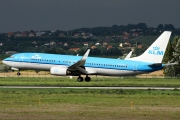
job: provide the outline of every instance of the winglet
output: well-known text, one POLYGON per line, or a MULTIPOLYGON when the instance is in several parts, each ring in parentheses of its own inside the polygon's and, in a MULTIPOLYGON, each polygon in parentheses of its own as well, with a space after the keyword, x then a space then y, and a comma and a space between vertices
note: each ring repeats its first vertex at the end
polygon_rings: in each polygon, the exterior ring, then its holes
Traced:
POLYGON ((81 60, 86 61, 86 60, 89 54, 90 50, 89 48, 84 55, 81 60))
POLYGON ((130 58, 132 54, 132 52, 131 50, 125 58, 125 60, 126 60, 130 58))

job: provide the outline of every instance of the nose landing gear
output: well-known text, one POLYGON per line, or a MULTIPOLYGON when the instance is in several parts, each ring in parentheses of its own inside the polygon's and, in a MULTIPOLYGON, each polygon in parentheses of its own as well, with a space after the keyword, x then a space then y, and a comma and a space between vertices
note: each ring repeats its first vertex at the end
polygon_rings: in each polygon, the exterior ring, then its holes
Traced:
POLYGON ((17 73, 17 76, 20 76, 21 74, 19 70, 17 73))

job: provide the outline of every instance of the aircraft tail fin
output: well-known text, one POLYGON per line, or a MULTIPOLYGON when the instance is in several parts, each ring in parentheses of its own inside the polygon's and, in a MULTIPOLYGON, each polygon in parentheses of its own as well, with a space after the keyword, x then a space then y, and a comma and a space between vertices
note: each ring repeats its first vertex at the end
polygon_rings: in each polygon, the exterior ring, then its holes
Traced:
POLYGON ((172 31, 164 31, 155 41, 142 55, 132 58, 129 59, 132 60, 140 61, 144 62, 157 63, 162 63, 162 60, 165 53, 168 42, 170 38, 171 32, 172 31))

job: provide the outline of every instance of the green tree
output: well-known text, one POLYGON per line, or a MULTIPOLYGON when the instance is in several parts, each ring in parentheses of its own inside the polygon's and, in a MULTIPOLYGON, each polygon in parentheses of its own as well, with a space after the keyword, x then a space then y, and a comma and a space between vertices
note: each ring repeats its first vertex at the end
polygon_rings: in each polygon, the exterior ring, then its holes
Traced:
POLYGON ((172 54, 174 50, 172 44, 170 40, 167 46, 166 51, 164 56, 163 63, 167 63, 168 62, 172 59, 173 55, 174 54, 172 54))
POLYGON ((163 24, 159 24, 157 27, 158 30, 163 30, 164 28, 163 24))
POLYGON ((164 71, 165 76, 176 77, 180 77, 180 38, 176 36, 174 39, 172 47, 173 47, 173 52, 171 52, 172 56, 172 58, 168 60, 170 60, 170 63, 177 63, 177 65, 167 66, 164 71))

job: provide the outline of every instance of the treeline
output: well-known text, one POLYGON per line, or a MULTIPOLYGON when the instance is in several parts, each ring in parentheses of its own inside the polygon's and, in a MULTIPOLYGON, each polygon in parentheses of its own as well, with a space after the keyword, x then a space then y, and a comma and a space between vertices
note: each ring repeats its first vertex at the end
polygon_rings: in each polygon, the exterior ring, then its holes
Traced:
MULTIPOLYGON (((59 37, 59 36, 61 33, 65 36, 72 36, 76 34, 77 33, 86 32, 84 33, 88 34, 86 33, 91 34, 95 36, 107 36, 120 35, 124 32, 133 32, 138 31, 136 32, 141 32, 142 35, 158 35, 163 31, 172 31, 173 33, 174 34, 179 35, 180 33, 180 28, 175 28, 173 24, 160 24, 156 26, 158 27, 151 27, 149 26, 145 23, 140 23, 136 24, 120 25, 114 25, 110 27, 100 27, 86 28, 82 28, 66 31, 61 30, 57 30, 52 32, 53 31, 44 30, 46 31, 40 31, 43 32, 42 37, 48 36, 50 37, 54 36, 59 37)), ((27 32, 36 34, 35 33, 38 31, 31 30, 29 31, 25 31, 27 32)), ((5 37, 4 34, 1 33, 0 36, 0 38, 5 37)), ((17 31, 17 33, 19 32, 21 31, 17 31)))
MULTIPOLYGON (((101 45, 97 46, 93 49, 92 49, 90 54, 93 55, 106 55, 110 56, 112 55, 121 56, 126 53, 128 53, 131 49, 132 48, 120 49, 119 48, 119 44, 122 43, 128 42, 132 45, 129 47, 134 47, 135 49, 134 53, 139 56, 148 46, 147 44, 141 43, 134 40, 132 39, 135 39, 141 36, 159 36, 163 31, 167 30, 172 31, 173 35, 180 35, 180 30, 179 28, 175 28, 172 24, 159 24, 156 28, 150 27, 148 27, 146 23, 137 23, 139 24, 118 25, 114 25, 111 27, 104 27, 84 28, 76 29, 68 31, 57 30, 55 31, 43 31, 39 32, 31 30, 30 31, 26 31, 26 33, 30 33, 34 35, 38 33, 43 33, 39 36, 30 36, 25 37, 23 36, 19 37, 3 33, 0 34, 0 54, 5 54, 6 51, 27 52, 42 52, 47 53, 70 54, 78 54, 83 55, 85 50, 86 50, 92 46, 94 46, 98 41, 101 45), (71 51, 68 50, 72 48, 81 48, 77 52, 71 51), (138 32, 138 36, 131 36, 133 32, 138 32), (141 49, 137 49, 137 46, 141 44, 142 45, 141 49), (84 46, 84 42, 88 42, 89 46, 84 46), (103 42, 107 42, 107 46, 102 46, 103 42), (129 34, 128 39, 122 37, 126 37, 125 33, 129 34), (111 49, 106 48, 111 45, 111 49), (64 45, 66 43, 69 45, 64 45), (78 36, 75 35, 77 34, 78 36)), ((22 32, 16 32, 13 34, 17 33, 16 35, 22 32)), ((128 46, 130 45, 126 45, 126 47, 128 46)))
POLYGON ((158 35, 161 33, 159 32, 166 31, 173 31, 173 34, 178 34, 179 36, 180 32, 180 29, 176 28, 171 24, 160 24, 156 27, 148 27, 146 23, 140 23, 136 24, 120 25, 114 25, 111 27, 100 27, 88 28, 84 28, 76 29, 69 32, 75 33, 79 31, 83 31, 91 33, 94 35, 98 36, 111 35, 119 35, 123 32, 125 31, 128 32, 135 32, 133 31, 141 32, 142 35, 158 35))

